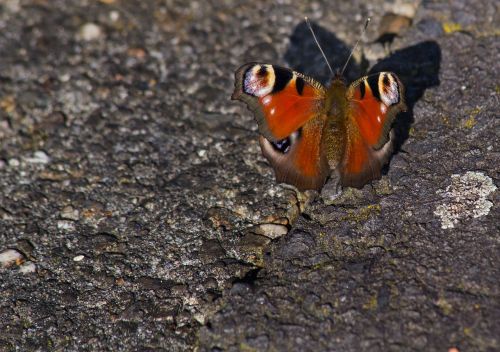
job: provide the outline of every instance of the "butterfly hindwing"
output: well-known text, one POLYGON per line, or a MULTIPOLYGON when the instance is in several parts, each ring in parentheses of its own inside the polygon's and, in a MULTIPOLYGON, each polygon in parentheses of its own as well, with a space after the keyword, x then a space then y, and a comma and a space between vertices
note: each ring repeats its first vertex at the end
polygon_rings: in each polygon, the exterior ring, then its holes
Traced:
POLYGON ((396 75, 389 72, 382 72, 361 78, 349 86, 347 93, 348 106, 346 122, 347 140, 343 159, 340 166, 340 171, 343 185, 348 186, 360 187, 370 180, 380 178, 380 171, 392 152, 392 137, 391 126, 397 113, 405 110, 404 95, 404 87, 396 75))
POLYGON ((321 147, 321 142, 324 124, 327 116, 323 114, 316 117, 310 120, 298 130, 294 132, 284 140, 277 142, 271 142, 263 136, 260 137, 260 143, 263 154, 271 164, 275 171, 277 181, 292 184, 300 190, 313 189, 319 190, 323 185, 330 172, 327 159, 321 147))
POLYGON ((245 102, 254 113, 259 126, 259 132, 271 141, 278 141, 286 138, 296 131, 309 120, 318 115, 321 110, 324 99, 324 87, 312 79, 291 70, 274 65, 255 63, 248 63, 239 68, 235 74, 235 88, 232 98, 245 102))

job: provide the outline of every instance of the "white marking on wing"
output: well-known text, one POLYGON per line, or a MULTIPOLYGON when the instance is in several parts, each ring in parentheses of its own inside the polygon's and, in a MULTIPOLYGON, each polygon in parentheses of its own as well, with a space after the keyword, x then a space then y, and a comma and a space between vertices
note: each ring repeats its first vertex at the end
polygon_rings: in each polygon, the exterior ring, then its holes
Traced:
POLYGON ((395 104, 399 102, 399 94, 398 83, 391 74, 386 73, 379 76, 379 90, 381 99, 386 106, 390 106, 395 104), (389 85, 384 85, 383 78, 387 77, 389 81, 389 85))
POLYGON ((245 93, 253 95, 258 97, 262 97, 267 95, 272 92, 274 86, 275 80, 275 74, 272 65, 255 65, 255 66, 245 74, 243 88, 245 93), (266 73, 265 77, 258 76, 258 73, 262 66, 266 67, 266 73))

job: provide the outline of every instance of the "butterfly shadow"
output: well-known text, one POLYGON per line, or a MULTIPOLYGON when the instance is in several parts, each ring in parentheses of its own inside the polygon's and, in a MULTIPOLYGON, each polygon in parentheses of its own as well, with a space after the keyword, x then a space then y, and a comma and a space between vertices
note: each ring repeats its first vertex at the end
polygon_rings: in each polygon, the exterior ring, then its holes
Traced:
MULTIPOLYGON (((352 59, 345 68, 344 76, 349 83, 365 75, 385 71, 390 71, 396 73, 405 87, 405 95, 407 111, 399 114, 393 125, 395 136, 394 149, 396 153, 400 151, 402 145, 408 137, 411 124, 414 122, 413 113, 413 108, 415 104, 422 96, 427 88, 439 85, 439 73, 441 58, 441 51, 439 45, 433 41, 425 41, 394 52, 374 65, 371 69, 368 69, 368 61, 363 56, 358 64, 352 59)), ((328 84, 331 77, 329 69, 317 46, 305 21, 296 26, 290 38, 290 44, 285 54, 284 59, 294 70, 310 76, 324 84, 328 84)), ((351 47, 348 46, 329 31, 312 22, 312 27, 325 54, 334 69, 341 69, 345 63, 351 51, 351 47)))

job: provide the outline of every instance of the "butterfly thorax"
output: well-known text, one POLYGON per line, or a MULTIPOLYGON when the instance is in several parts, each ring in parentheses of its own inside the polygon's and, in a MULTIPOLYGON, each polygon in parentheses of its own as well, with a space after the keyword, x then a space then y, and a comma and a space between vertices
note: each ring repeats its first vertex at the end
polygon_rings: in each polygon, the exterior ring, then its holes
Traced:
POLYGON ((342 119, 343 116, 345 116, 345 111, 347 107, 347 101, 346 97, 347 87, 343 79, 336 76, 332 80, 330 85, 326 92, 325 101, 325 109, 328 117, 333 118, 342 119))

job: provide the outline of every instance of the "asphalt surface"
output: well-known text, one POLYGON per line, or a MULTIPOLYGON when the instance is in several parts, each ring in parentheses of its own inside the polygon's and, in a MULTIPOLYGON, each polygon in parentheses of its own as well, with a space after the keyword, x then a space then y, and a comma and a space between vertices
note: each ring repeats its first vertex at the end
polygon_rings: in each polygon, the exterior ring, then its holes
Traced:
POLYGON ((500 317, 499 142, 500 8, 495 1, 412 2, 248 1, 89 1, 4 0, 0 6, 0 351, 149 351, 320 351, 449 351, 500 351, 500 317), (327 68, 301 18, 308 15, 333 66, 341 68, 368 15, 373 19, 345 75, 351 81, 368 72, 395 71, 405 84, 409 111, 397 117, 397 149, 383 177, 360 190, 347 189, 335 200, 311 192, 304 194, 274 182, 273 172, 260 153, 256 123, 244 105, 230 101, 234 70, 248 60, 291 66, 326 83, 327 68))

